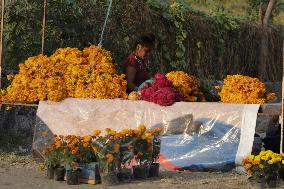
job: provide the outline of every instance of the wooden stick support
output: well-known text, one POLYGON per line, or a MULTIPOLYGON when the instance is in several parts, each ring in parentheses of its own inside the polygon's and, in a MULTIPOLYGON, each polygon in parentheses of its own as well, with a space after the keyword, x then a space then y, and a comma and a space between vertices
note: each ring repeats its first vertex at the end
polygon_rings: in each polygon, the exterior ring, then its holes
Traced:
POLYGON ((4 18, 5 4, 5 0, 2 0, 1 7, 1 26, 0 41, 0 90, 2 87, 2 72, 3 56, 3 41, 4 25, 4 18))
POLYGON ((43 13, 42 29, 42 33, 41 46, 41 53, 44 54, 44 49, 45 35, 46 18, 46 14, 47 0, 44 0, 43 13))
POLYGON ((284 39, 283 41, 283 50, 282 48, 283 56, 282 54, 283 58, 283 65, 282 63, 283 68, 282 68, 283 70, 282 77, 283 75, 282 80, 282 92, 281 107, 282 105, 281 112, 281 129, 280 133, 281 131, 280 136, 281 136, 280 143, 280 153, 283 153, 283 132, 284 116, 284 106, 283 108, 284 104, 284 39))

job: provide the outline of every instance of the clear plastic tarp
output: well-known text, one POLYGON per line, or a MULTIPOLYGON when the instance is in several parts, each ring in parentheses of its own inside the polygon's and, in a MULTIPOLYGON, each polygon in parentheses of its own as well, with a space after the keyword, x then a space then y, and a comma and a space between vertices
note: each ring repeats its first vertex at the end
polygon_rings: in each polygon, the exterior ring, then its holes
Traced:
POLYGON ((258 109, 259 105, 230 104, 216 103, 196 103, 178 102, 171 106, 165 107, 143 101, 134 101, 117 99, 113 100, 85 99, 67 99, 59 103, 45 101, 39 103, 37 114, 37 121, 34 136, 33 148, 40 153, 48 144, 53 134, 64 135, 88 135, 95 129, 100 129, 111 128, 118 131, 127 128, 134 128, 143 123, 150 129, 157 127, 163 128, 161 140, 161 152, 160 163, 165 169, 181 170, 185 169, 194 170, 228 170, 241 163, 242 159, 251 153, 254 137, 258 109))

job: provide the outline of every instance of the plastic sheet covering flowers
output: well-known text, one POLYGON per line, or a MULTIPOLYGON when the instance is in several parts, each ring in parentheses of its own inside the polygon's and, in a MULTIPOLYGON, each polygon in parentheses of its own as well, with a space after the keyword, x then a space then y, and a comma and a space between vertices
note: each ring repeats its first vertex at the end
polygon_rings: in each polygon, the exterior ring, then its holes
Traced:
POLYGON ((221 98, 221 101, 227 103, 233 103, 254 104, 262 104, 266 103, 270 100, 272 100, 276 97, 275 93, 267 93, 266 90, 265 84, 258 79, 247 76, 239 75, 229 75, 225 78, 224 83, 225 84, 221 87, 217 86, 216 88, 220 90, 219 94, 221 98))
POLYGON ((145 84, 141 91, 141 96, 142 100, 143 100, 155 103, 164 106, 169 106, 175 103, 183 100, 183 95, 173 88, 172 82, 167 79, 165 75, 159 73, 155 75, 154 81, 152 84, 148 83, 145 84))
POLYGON ((182 71, 173 71, 166 74, 167 79, 171 81, 172 82, 174 87, 184 96, 184 101, 191 102, 201 101, 201 102, 205 101, 203 94, 200 89, 200 85, 197 79, 194 77, 182 71))
POLYGON ((59 48, 54 54, 49 57, 41 54, 30 58, 23 63, 19 65, 19 74, 13 76, 9 75, 7 78, 11 81, 11 85, 4 90, 1 90, 1 101, 17 101, 34 102, 42 100, 60 101, 67 97, 82 98, 95 98, 104 99, 127 98, 126 89, 127 83, 123 75, 118 75, 112 60, 111 53, 100 47, 95 46, 91 46, 81 51, 76 48, 59 48))

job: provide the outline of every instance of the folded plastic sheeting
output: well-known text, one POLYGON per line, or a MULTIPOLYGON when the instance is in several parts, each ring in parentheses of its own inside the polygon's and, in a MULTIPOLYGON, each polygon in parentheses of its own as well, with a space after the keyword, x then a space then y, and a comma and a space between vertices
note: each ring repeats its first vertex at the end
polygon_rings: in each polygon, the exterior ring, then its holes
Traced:
POLYGON ((64 135, 85 135, 89 134, 95 129, 100 129, 111 128, 118 131, 125 128, 134 128, 143 123, 150 129, 157 127, 163 128, 160 163, 164 168, 180 170, 184 169, 195 170, 227 170, 240 163, 243 158, 251 153, 254 137, 258 109, 259 105, 224 104, 220 103, 192 103, 180 102, 168 107, 163 107, 152 103, 141 101, 117 100, 77 99, 67 99, 59 103, 49 102, 40 102, 37 114, 38 118, 35 130, 33 148, 40 153, 47 146, 53 134, 64 135))

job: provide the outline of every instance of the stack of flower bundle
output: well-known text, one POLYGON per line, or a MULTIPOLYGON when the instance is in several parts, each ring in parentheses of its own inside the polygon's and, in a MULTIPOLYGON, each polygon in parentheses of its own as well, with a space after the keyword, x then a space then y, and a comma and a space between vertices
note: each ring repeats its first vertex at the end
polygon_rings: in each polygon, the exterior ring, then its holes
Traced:
POLYGON ((224 81, 224 85, 221 88, 219 87, 216 88, 220 90, 219 94, 222 102, 229 103, 253 104, 262 104, 266 103, 270 100, 272 100, 276 97, 275 93, 267 93, 266 89, 265 84, 258 79, 247 76, 239 75, 228 75, 224 81))
POLYGON ((127 98, 126 88, 127 83, 123 75, 118 75, 112 60, 111 53, 98 46, 91 46, 81 51, 76 48, 59 48, 54 54, 49 57, 41 54, 30 58, 23 63, 19 65, 19 74, 14 76, 8 75, 8 79, 12 82, 5 90, 1 90, 0 99, 2 101, 12 101, 35 102, 43 100, 60 101, 68 97, 79 98, 95 98, 104 99, 127 98))
POLYGON ((203 94, 200 89, 200 85, 197 79, 194 77, 182 71, 173 71, 166 74, 167 79, 171 81, 172 82, 174 87, 184 96, 184 101, 191 102, 201 102, 205 101, 203 94))

